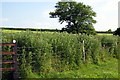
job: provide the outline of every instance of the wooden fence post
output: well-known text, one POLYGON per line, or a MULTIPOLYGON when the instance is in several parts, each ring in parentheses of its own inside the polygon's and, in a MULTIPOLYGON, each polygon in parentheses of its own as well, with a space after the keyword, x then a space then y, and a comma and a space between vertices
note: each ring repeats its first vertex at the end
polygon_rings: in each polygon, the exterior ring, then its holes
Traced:
POLYGON ((83 60, 85 63, 85 50, 84 43, 84 39, 83 41, 83 60))

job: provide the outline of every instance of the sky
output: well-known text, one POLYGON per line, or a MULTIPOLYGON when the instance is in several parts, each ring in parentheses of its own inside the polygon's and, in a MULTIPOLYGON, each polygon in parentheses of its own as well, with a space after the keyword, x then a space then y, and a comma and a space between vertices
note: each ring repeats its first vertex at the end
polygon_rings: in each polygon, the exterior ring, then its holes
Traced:
MULTIPOLYGON (((0 26, 3 27, 27 28, 50 29, 60 29, 64 27, 65 27, 66 23, 61 24, 58 22, 58 18, 49 18, 49 12, 53 12, 55 9, 55 7, 54 7, 58 1, 59 0, 2 0, 0 3, 0 26)), ((75 0, 78 2, 82 2, 87 5, 90 5, 93 9, 93 11, 95 11, 97 15, 94 19, 98 22, 95 24, 94 25, 95 30, 100 31, 106 31, 110 29, 112 29, 112 31, 116 30, 118 27, 118 4, 119 0, 75 0)))

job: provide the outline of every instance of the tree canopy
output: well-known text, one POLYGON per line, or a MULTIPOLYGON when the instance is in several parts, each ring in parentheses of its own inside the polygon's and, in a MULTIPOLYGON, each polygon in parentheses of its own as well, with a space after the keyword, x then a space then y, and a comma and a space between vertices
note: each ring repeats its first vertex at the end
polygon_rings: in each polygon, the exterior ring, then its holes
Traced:
POLYGON ((81 3, 78 3, 74 1, 71 2, 68 1, 64 2, 60 2, 56 3, 56 7, 55 5, 56 10, 53 12, 48 13, 50 14, 50 18, 59 18, 59 22, 62 24, 64 22, 65 22, 68 24, 61 30, 66 31, 70 33, 72 32, 73 33, 82 33, 91 34, 95 34, 95 30, 93 26, 93 23, 97 23, 95 22, 97 21, 92 18, 96 16, 96 13, 92 10, 91 6, 87 5, 84 4, 80 2, 81 3))
POLYGON ((112 30, 110 29, 106 32, 112 32, 112 30))
POLYGON ((120 37, 120 28, 116 28, 118 29, 114 32, 114 35, 119 35, 120 37))

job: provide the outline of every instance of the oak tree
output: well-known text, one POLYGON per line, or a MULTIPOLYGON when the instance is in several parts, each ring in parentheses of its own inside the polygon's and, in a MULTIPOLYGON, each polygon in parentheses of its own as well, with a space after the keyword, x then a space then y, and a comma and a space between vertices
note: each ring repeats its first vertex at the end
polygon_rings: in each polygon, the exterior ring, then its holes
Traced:
POLYGON ((96 13, 92 10, 91 6, 87 5, 84 4, 80 2, 81 3, 78 3, 74 1, 71 2, 67 1, 65 2, 60 2, 56 3, 56 7, 55 5, 56 10, 53 12, 48 13, 50 14, 50 18, 59 18, 59 22, 62 24, 64 22, 68 23, 67 24, 62 30, 64 30, 70 33, 81 33, 92 34, 96 34, 95 30, 93 26, 93 23, 97 23, 95 22, 97 21, 92 18, 96 16, 96 13))

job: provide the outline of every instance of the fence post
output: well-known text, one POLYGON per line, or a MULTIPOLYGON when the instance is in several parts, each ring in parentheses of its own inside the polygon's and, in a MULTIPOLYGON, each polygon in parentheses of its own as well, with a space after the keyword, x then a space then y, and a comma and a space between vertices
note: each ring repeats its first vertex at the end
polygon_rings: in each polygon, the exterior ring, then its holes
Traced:
POLYGON ((85 63, 85 52, 84 43, 84 39, 83 41, 83 60, 85 63))

